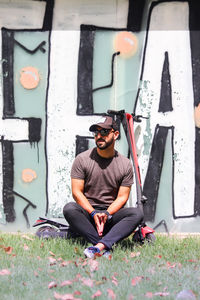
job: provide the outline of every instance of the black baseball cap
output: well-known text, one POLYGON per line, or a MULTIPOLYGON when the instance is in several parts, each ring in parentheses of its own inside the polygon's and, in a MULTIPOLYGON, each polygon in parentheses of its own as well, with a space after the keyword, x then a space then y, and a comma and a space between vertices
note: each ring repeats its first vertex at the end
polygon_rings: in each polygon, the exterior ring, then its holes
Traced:
POLYGON ((97 127, 100 127, 106 129, 114 129, 115 131, 118 130, 118 127, 116 123, 112 117, 108 116, 104 117, 102 117, 100 121, 100 122, 97 123, 90 126, 89 131, 93 132, 93 131, 97 130, 97 127))

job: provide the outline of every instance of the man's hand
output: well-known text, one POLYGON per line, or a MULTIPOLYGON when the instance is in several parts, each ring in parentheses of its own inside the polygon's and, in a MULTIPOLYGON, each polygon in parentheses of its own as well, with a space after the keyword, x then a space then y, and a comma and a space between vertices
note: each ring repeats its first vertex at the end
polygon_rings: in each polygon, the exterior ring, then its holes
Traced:
POLYGON ((98 236, 102 236, 103 234, 104 226, 107 220, 107 215, 104 213, 96 213, 94 216, 94 220, 98 234, 100 235, 98 236))

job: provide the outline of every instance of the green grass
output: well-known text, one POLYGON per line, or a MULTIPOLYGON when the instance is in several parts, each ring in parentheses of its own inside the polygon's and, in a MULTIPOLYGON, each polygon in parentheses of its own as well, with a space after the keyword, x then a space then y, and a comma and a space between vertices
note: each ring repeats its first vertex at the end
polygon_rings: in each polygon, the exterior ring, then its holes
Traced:
POLYGON ((30 300, 39 298, 43 300, 58 299, 100 299, 98 300, 107 299, 158 299, 162 298, 171 299, 176 299, 176 295, 183 290, 192 290, 196 297, 196 299, 200 299, 200 237, 192 237, 182 238, 157 235, 155 244, 145 244, 141 246, 132 243, 130 238, 120 243, 116 246, 110 260, 102 257, 97 257, 96 260, 84 259, 83 250, 88 245, 84 245, 81 240, 76 241, 59 239, 47 240, 41 240, 34 236, 19 234, 15 235, 0 233, 0 274, 5 270, 11 273, 7 275, 0 275, 0 297, 1 300, 7 299, 11 300, 26 299, 30 300), (101 295, 96 297, 91 298, 98 290, 101 295), (50 282, 54 282, 55 287, 49 288, 50 282), (61 286, 64 281, 67 285, 61 286), (67 298, 66 294, 71 294, 67 298))

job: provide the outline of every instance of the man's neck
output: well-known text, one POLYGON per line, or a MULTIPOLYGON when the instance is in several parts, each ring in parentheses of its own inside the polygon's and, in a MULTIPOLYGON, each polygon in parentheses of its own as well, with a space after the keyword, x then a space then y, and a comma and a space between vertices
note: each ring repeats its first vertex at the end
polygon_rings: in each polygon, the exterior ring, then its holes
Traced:
POLYGON ((115 153, 115 149, 114 148, 108 149, 110 148, 105 149, 102 149, 102 150, 97 147, 97 151, 98 155, 104 158, 110 158, 114 157, 115 153))

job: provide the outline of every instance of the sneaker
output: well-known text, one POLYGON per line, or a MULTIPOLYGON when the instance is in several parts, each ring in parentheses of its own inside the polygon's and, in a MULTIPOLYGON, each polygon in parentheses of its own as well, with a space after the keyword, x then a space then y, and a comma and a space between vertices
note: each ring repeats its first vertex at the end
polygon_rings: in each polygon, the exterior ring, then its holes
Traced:
POLYGON ((101 253, 100 252, 99 248, 92 246, 87 248, 84 250, 84 253, 87 258, 93 259, 95 256, 95 254, 101 253))
POLYGON ((112 251, 106 250, 105 251, 102 256, 106 258, 110 259, 112 255, 111 252, 112 251))

